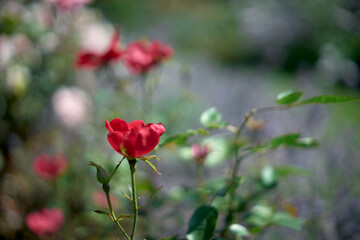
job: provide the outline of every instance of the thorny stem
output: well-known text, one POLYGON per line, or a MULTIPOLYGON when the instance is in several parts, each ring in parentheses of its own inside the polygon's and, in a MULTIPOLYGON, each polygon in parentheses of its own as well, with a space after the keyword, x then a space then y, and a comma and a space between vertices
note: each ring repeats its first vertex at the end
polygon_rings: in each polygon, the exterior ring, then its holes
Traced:
POLYGON ((115 215, 113 211, 113 210, 109 194, 110 190, 110 185, 108 183, 104 183, 106 184, 103 184, 103 189, 106 195, 106 197, 108 205, 112 220, 116 223, 118 227, 124 235, 125 236, 127 240, 130 240, 129 236, 127 234, 123 228, 120 224, 115 215))
POLYGON ((129 163, 131 175, 132 194, 132 200, 134 212, 134 219, 132 232, 131 236, 131 240, 134 240, 135 238, 136 226, 137 225, 138 213, 137 198, 136 189, 135 174, 136 168, 136 160, 134 159, 128 161, 129 163))

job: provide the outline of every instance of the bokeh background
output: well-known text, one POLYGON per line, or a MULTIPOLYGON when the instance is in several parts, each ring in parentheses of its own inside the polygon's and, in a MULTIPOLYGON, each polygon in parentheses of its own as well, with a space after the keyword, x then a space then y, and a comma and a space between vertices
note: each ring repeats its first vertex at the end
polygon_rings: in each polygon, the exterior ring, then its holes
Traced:
MULTIPOLYGON (((88 161, 96 161, 111 170, 122 157, 112 150, 106 139, 105 119, 122 118, 129 121, 141 118, 148 122, 162 122, 167 128, 166 136, 201 127, 199 117, 204 110, 214 106, 222 115, 223 120, 235 126, 240 125, 245 113, 253 108, 273 105, 278 93, 287 89, 296 89, 304 92, 305 97, 323 94, 360 96, 360 3, 355 0, 271 0, 267 1, 209 0, 190 1, 162 0, 147 1, 143 0, 95 0, 86 5, 69 10, 59 10, 52 1, 1 0, 0 5, 0 122, 0 197, 0 235, 2 239, 38 239, 26 226, 25 218, 28 213, 44 207, 58 207, 65 213, 65 224, 53 239, 115 239, 118 233, 111 221, 104 216, 95 214, 92 209, 105 208, 94 197, 101 189, 101 185, 96 183, 95 170, 88 166, 88 161), (116 29, 120 32, 122 44, 139 39, 160 40, 172 46, 175 55, 150 74, 149 85, 153 90, 151 111, 142 107, 140 76, 131 75, 121 63, 96 70, 78 70, 73 65, 78 49, 101 51, 108 46, 109 40, 116 29), (53 182, 40 179, 32 169, 33 160, 41 153, 64 154, 68 161, 67 171, 53 182)), ((240 172, 245 176, 253 174, 265 165, 289 165, 303 168, 307 174, 286 178, 266 198, 269 203, 286 203, 305 221, 301 231, 275 226, 254 235, 251 239, 304 239, 360 239, 360 163, 360 105, 356 102, 333 105, 308 106, 282 111, 269 112, 256 116, 264 120, 265 126, 255 135, 248 129, 245 134, 257 141, 292 132, 301 132, 303 136, 316 138, 320 143, 316 149, 280 149, 269 153, 256 155, 244 161, 240 172)), ((195 162, 188 157, 189 147, 166 146, 155 153, 164 160, 155 164, 162 175, 158 176, 146 165, 140 163, 137 171, 140 191, 151 191, 162 185, 163 189, 140 212, 139 234, 149 239, 158 239, 178 235, 184 238, 188 219, 196 206, 188 190, 195 186, 195 162)), ((205 140, 214 143, 217 153, 205 162, 205 178, 209 180, 227 172, 233 164, 233 159, 226 154, 228 132, 215 131, 214 135, 205 140)), ((129 178, 128 168, 123 164, 112 183, 112 191, 119 212, 127 213, 131 211, 130 204, 120 191, 128 192, 129 178)), ((132 221, 124 220, 125 227, 129 228, 132 221)), ((196 137, 189 142, 204 139, 196 137)))

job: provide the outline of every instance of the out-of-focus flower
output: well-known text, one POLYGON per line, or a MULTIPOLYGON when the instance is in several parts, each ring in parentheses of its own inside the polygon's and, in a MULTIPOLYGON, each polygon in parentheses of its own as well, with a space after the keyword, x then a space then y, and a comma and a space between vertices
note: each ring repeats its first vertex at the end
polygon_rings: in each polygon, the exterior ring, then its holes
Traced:
POLYGON ((16 95, 23 95, 26 91, 28 84, 30 80, 30 73, 28 68, 22 65, 13 65, 7 69, 6 76, 6 85, 9 91, 16 95))
MULTIPOLYGON (((95 205, 102 208, 108 208, 108 205, 106 195, 105 193, 101 191, 97 191, 92 194, 92 199, 95 205)), ((116 208, 118 203, 117 199, 114 195, 110 194, 110 198, 111 202, 113 208, 116 208)))
POLYGON ((64 223, 64 215, 62 211, 60 209, 56 208, 49 209, 43 208, 38 211, 30 213, 26 216, 26 223, 29 229, 34 233, 39 236, 42 236, 51 235, 59 231, 60 229, 64 223))
POLYGON ((14 44, 15 49, 14 49, 16 54, 19 55, 24 55, 26 54, 34 48, 34 47, 31 41, 26 35, 22 34, 16 34, 13 38, 12 40, 14 44))
POLYGON ((82 6, 88 4, 92 2, 92 0, 45 0, 52 3, 56 5, 60 10, 65 10, 63 11, 70 10, 71 10, 77 7, 82 6))
POLYGON ((95 69, 103 65, 104 65, 108 64, 117 60, 122 56, 123 52, 121 48, 120 41, 120 36, 119 32, 116 32, 113 36, 110 44, 106 51, 102 53, 98 53, 93 51, 86 50, 82 50, 77 53, 77 55, 75 65, 77 68, 94 69, 95 69))
POLYGON ((15 54, 15 47, 14 45, 9 38, 5 35, 0 35, 0 68, 7 65, 15 54))
POLYGON ((113 119, 110 123, 106 119, 106 127, 109 132, 107 138, 110 144, 116 151, 125 156, 129 159, 133 159, 147 154, 153 150, 156 147, 160 140, 160 136, 165 132, 165 127, 160 123, 155 124, 151 123, 145 125, 142 120, 137 120, 133 121, 128 124, 124 120, 120 119, 113 119))
POLYGON ((205 160, 210 151, 210 147, 207 145, 202 146, 198 143, 194 143, 191 147, 192 153, 195 160, 200 163, 204 163, 205 160))
POLYGON ((173 50, 170 46, 159 41, 154 41, 150 42, 144 41, 135 41, 130 43, 124 53, 123 59, 126 65, 132 74, 144 74, 154 67, 160 62, 172 56, 173 54, 173 50))
POLYGON ((34 160, 32 165, 35 172, 39 177, 44 179, 47 180, 53 180, 60 176, 63 172, 64 173, 67 168, 68 164, 67 159, 62 155, 58 155, 54 157, 49 156, 51 155, 45 154, 39 154, 34 160))
POLYGON ((62 87, 55 92, 52 98, 52 105, 56 114, 59 118, 61 122, 65 125, 70 128, 74 128, 78 127, 81 123, 85 122, 89 112, 91 109, 90 100, 85 91, 81 90, 80 88, 74 87, 62 87))

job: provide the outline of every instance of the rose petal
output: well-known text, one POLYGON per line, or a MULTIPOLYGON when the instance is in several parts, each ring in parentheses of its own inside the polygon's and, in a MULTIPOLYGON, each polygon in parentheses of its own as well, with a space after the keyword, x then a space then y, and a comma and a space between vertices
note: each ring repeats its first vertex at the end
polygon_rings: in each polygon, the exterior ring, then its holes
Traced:
MULTIPOLYGON (((110 123, 110 125, 113 131, 125 132, 129 130, 128 127, 128 125, 125 120, 119 119, 115 118, 117 119, 113 119, 110 123)), ((110 131, 109 128, 108 130, 110 131)))

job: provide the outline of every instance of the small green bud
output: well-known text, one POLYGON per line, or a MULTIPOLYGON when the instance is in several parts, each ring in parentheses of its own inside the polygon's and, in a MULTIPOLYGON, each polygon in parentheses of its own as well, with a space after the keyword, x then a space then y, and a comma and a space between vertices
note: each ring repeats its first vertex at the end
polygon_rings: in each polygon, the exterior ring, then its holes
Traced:
POLYGON ((108 183, 110 179, 110 176, 108 172, 100 165, 96 163, 92 162, 90 162, 89 165, 93 166, 97 169, 97 173, 96 175, 98 182, 104 184, 104 183, 108 183))

